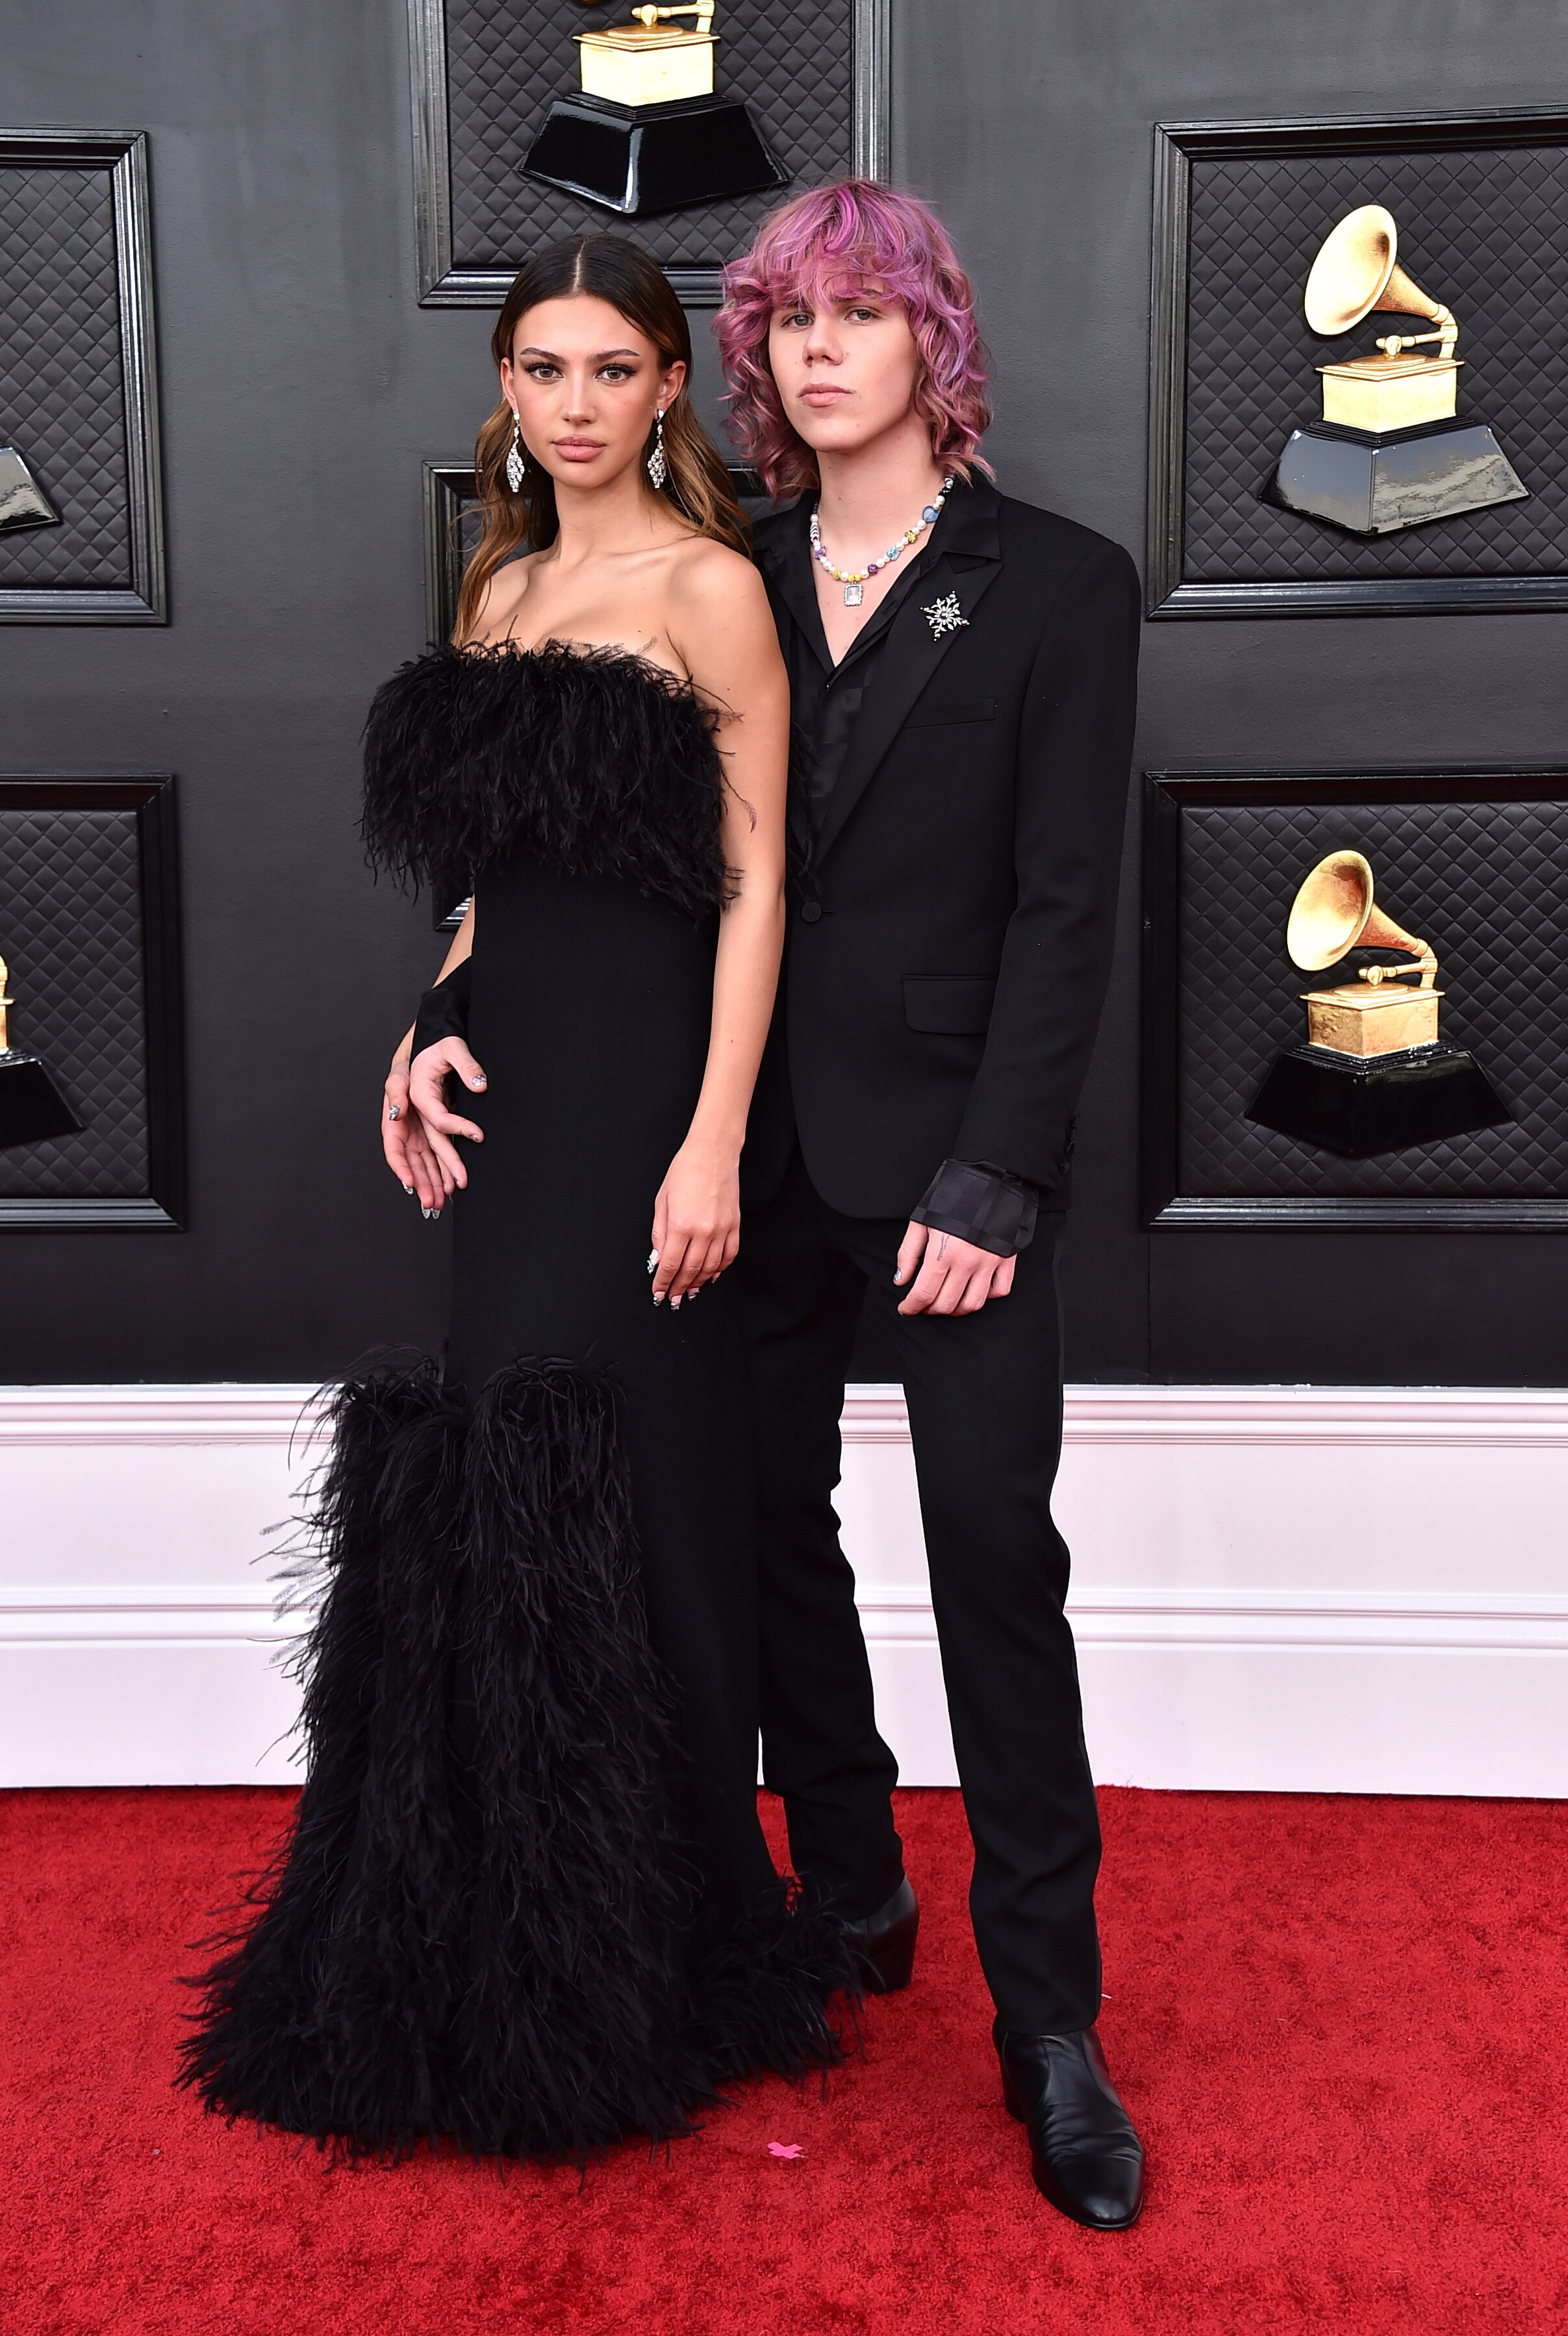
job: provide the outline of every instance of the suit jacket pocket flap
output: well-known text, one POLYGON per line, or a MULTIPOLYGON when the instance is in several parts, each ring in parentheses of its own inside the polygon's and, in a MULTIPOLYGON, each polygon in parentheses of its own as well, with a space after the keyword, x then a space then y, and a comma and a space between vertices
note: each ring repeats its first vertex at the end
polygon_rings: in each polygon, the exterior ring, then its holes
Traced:
POLYGON ((934 976, 905 976, 902 983, 906 1024, 915 1031, 944 1035, 984 1034, 989 1027, 996 984, 994 979, 981 977, 934 976))

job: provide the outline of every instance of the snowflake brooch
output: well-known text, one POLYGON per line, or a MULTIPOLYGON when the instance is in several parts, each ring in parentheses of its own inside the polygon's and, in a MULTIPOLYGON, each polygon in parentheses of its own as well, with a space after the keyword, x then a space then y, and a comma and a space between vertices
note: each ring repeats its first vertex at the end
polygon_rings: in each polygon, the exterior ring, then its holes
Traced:
POLYGON ((950 632, 968 628, 969 621, 960 612, 958 597, 955 590, 940 597, 931 604, 923 606, 922 610, 931 627, 934 638, 940 639, 950 632))

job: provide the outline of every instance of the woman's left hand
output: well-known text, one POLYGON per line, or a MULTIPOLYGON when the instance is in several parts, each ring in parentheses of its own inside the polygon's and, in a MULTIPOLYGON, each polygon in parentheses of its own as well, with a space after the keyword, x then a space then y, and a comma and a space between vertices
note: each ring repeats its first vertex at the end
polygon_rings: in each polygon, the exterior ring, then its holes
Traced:
POLYGON ((668 1299, 674 1311, 683 1299, 723 1271, 738 1253, 740 1223, 738 1151, 688 1138, 673 1160, 656 1200, 652 1230, 654 1303, 668 1299))

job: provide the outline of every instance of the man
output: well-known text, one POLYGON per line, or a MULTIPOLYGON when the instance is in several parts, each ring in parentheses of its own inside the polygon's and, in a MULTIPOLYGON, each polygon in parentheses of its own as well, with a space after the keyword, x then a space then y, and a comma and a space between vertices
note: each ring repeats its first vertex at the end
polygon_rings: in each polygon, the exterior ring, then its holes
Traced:
POLYGON ((1134 715, 1139 596, 1127 554, 1086 529, 999 495, 973 457, 989 413, 969 287, 940 222, 923 205, 864 180, 813 191, 775 213, 728 277, 719 325, 737 434, 775 500, 801 498, 756 530, 792 687, 791 919, 780 1005, 748 1131, 741 1257, 762 1512, 762 1708, 765 1776, 784 1797, 794 1864, 856 1922, 870 1986, 907 1981, 919 1917, 891 1814, 895 1763, 875 1728, 869 1667, 833 1509, 843 1387, 865 1286, 888 1311, 906 1392, 955 1747, 977 1854, 970 1901, 1008 2107, 1028 2126, 1037 2183, 1057 2207, 1092 2228, 1126 2228, 1141 2209, 1143 2150, 1110 2081, 1095 2031, 1101 1977, 1092 1898, 1100 1845, 1066 1599, 1068 1557, 1049 1510, 1060 1443, 1061 1368, 1057 1276, 1076 1105, 1106 987, 1134 715))

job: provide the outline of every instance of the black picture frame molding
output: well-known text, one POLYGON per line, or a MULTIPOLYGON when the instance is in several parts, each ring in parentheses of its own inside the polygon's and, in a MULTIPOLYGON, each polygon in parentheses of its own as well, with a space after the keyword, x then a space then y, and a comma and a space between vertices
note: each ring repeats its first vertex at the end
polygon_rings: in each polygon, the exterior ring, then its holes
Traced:
POLYGON ((0 587, 0 621, 21 623, 165 624, 169 621, 151 241, 149 144, 146 132, 53 129, 0 130, 0 167, 105 169, 110 172, 113 209, 126 437, 128 532, 131 581, 128 589, 83 589, 58 586, 0 587))
POLYGON ((0 1231, 182 1231, 188 1228, 187 1102, 183 1023, 180 893, 175 780, 169 773, 131 777, 95 778, 0 774, 0 807, 23 810, 134 811, 137 822, 141 921, 149 1192, 142 1196, 37 1199, 0 1196, 0 1231))
POLYGON ((1556 106, 1368 116, 1312 116, 1289 121, 1186 122, 1154 125, 1145 612, 1151 619, 1257 616, 1466 614, 1554 611, 1568 608, 1568 577, 1382 578, 1183 582, 1189 236, 1193 163, 1205 157, 1245 158, 1311 153, 1344 154, 1456 150, 1480 142, 1495 148, 1568 141, 1568 108, 1556 106))
POLYGON ((1178 948, 1180 822, 1183 807, 1246 803, 1336 803, 1353 793, 1378 803, 1465 802, 1485 797, 1519 801, 1568 801, 1568 764, 1555 764, 1377 768, 1334 772, 1174 766, 1144 774, 1142 837, 1143 947, 1140 977, 1140 1214, 1144 1229, 1161 1233, 1265 1231, 1561 1232, 1568 1229, 1568 1192, 1562 1197, 1396 1195, 1188 1196, 1178 1193, 1179 1003, 1174 975, 1178 948))

